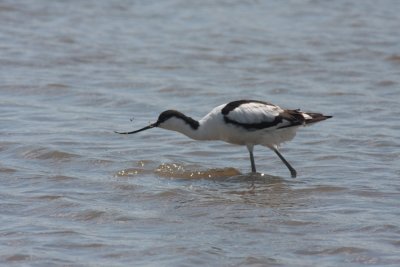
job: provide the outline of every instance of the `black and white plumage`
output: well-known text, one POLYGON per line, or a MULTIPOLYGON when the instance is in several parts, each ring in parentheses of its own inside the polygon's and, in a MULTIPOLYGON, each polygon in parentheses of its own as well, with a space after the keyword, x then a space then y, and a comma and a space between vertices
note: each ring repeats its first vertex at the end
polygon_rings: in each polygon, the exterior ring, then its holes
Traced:
POLYGON ((275 152, 291 172, 292 177, 296 177, 296 171, 286 160, 278 150, 280 144, 293 139, 299 126, 300 127, 321 121, 332 117, 317 113, 303 112, 299 110, 295 110, 283 109, 276 105, 267 102, 252 100, 238 100, 216 107, 199 121, 197 121, 175 110, 169 110, 162 112, 159 116, 157 121, 141 129, 130 132, 116 132, 122 134, 131 134, 156 127, 179 132, 195 140, 219 140, 238 145, 246 145, 249 152, 251 164, 252 172, 256 172, 253 151, 254 145, 260 145, 268 147, 275 152))

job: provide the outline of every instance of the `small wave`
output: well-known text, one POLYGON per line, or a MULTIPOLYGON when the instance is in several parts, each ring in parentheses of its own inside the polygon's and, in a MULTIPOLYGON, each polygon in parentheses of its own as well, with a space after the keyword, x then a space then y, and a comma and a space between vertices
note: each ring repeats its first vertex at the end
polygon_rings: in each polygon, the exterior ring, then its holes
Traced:
POLYGON ((129 168, 118 171, 116 174, 117 177, 121 177, 138 176, 148 174, 155 174, 161 177, 170 178, 193 179, 205 179, 226 178, 233 177, 241 175, 241 172, 234 168, 215 168, 203 170, 189 167, 185 166, 181 164, 173 163, 164 163, 153 169, 146 169, 143 163, 141 167, 133 168, 129 168))
POLYGON ((27 261, 31 259, 32 257, 30 255, 24 254, 15 254, 13 255, 12 255, 6 258, 6 261, 12 262, 19 261, 27 261))
POLYGON ((320 249, 313 250, 311 249, 305 250, 301 250, 297 252, 298 254, 305 255, 328 255, 347 254, 360 254, 358 253, 368 252, 368 250, 362 248, 356 247, 332 247, 334 248, 320 249))
POLYGON ((16 169, 9 168, 5 167, 0 167, 0 173, 12 173, 16 172, 16 169))
POLYGON ((78 179, 75 177, 63 175, 56 175, 54 176, 49 177, 49 179, 55 181, 60 181, 71 180, 78 179))
POLYGON ((84 221, 89 221, 99 219, 105 216, 106 214, 106 212, 97 210, 89 210, 82 212, 77 215, 76 214, 76 218, 84 221))
POLYGON ((37 197, 36 197, 33 199, 44 200, 50 200, 48 201, 59 199, 63 197, 59 195, 42 195, 37 197))
POLYGON ((135 176, 142 175, 147 173, 151 173, 153 172, 140 168, 130 168, 122 170, 121 170, 116 173, 117 178, 118 177, 122 177, 135 176))
POLYGON ((37 149, 33 149, 28 151, 23 154, 24 157, 28 159, 52 160, 60 161, 69 160, 73 158, 77 158, 80 156, 79 155, 57 150, 51 150, 44 148, 41 148, 37 149))
POLYGON ((386 58, 386 60, 392 62, 396 63, 400 63, 400 55, 396 54, 394 55, 392 55, 386 58))
POLYGON ((234 168, 216 168, 205 170, 192 170, 187 168, 182 165, 174 163, 164 163, 154 170, 154 174, 155 173, 160 176, 170 178, 198 179, 203 179, 220 178, 236 176, 241 175, 241 172, 234 168))
POLYGON ((220 179, 231 182, 254 181, 261 181, 265 182, 267 180, 273 183, 277 181, 282 181, 281 177, 271 175, 264 173, 242 173, 237 169, 232 167, 203 169, 200 167, 191 165, 187 166, 177 163, 164 163, 156 167, 148 167, 147 169, 144 163, 140 162, 137 164, 142 167, 129 168, 118 171, 115 175, 117 177, 136 177, 146 175, 156 175, 160 177, 168 178, 189 179, 220 179))

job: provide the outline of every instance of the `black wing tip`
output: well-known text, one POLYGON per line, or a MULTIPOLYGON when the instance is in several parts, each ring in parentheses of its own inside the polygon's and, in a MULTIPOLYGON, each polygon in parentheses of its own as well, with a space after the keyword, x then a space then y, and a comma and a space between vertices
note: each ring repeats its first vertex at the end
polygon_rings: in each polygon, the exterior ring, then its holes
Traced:
POLYGON ((328 119, 333 118, 333 116, 329 115, 325 115, 318 113, 305 113, 313 118, 305 120, 306 124, 313 123, 314 123, 328 119))
POLYGON ((321 115, 315 118, 315 119, 319 119, 324 120, 332 118, 334 116, 328 115, 322 115, 321 113, 321 115))

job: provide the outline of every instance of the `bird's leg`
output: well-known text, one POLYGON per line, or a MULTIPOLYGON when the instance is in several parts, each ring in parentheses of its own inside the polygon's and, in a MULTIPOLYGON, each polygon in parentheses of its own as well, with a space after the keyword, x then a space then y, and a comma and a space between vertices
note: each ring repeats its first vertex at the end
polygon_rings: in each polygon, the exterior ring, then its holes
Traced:
POLYGON ((255 163, 253 153, 253 147, 255 146, 251 145, 247 145, 248 150, 250 155, 251 167, 253 173, 257 172, 256 171, 255 163))
POLYGON ((256 169, 254 159, 253 153, 252 151, 248 152, 250 153, 250 157, 252 172, 255 173, 256 171, 256 169))
POLYGON ((291 174, 292 178, 295 178, 297 174, 296 170, 295 170, 283 156, 276 148, 273 148, 274 151, 283 162, 289 170, 291 174))

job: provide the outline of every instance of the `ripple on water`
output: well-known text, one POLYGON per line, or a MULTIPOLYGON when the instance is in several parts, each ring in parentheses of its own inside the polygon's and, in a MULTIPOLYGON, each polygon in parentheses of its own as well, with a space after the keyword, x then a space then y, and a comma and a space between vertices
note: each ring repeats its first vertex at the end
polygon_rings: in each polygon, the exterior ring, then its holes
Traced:
POLYGON ((119 177, 127 177, 138 176, 140 175, 152 173, 151 171, 139 168, 129 168, 127 169, 121 170, 116 173, 116 176, 119 177))
POLYGON ((41 200, 49 200, 47 201, 56 200, 61 198, 64 196, 58 195, 43 195, 36 197, 36 199, 41 200))
POLYGON ((153 171, 158 175, 164 177, 176 178, 191 179, 202 179, 219 178, 236 176, 241 174, 237 169, 233 168, 221 168, 223 169, 216 168, 205 170, 191 170, 190 167, 186 167, 180 164, 172 163, 166 163, 162 164, 157 168, 153 171))
POLYGON ((66 152, 58 150, 56 150, 45 148, 34 148, 36 149, 31 149, 27 151, 23 152, 23 157, 27 159, 35 159, 46 160, 63 161, 67 161, 71 160, 75 158, 79 158, 80 156, 76 154, 66 152))
POLYGON ((7 262, 12 262, 23 261, 27 261, 32 259, 32 256, 31 255, 23 254, 13 254, 15 255, 8 256, 6 259, 7 262))
POLYGON ((79 178, 65 175, 56 175, 54 176, 48 177, 49 180, 54 181, 65 181, 78 179, 79 178))
POLYGON ((396 54, 392 55, 386 58, 386 60, 393 63, 400 64, 400 55, 396 54))
POLYGON ((8 174, 16 172, 17 170, 12 168, 4 167, 0 167, 0 173, 6 173, 8 174))
POLYGON ((185 166, 181 164, 175 163, 164 163, 153 169, 137 168, 130 168, 119 171, 116 174, 117 177, 121 177, 138 176, 145 174, 155 174, 161 177, 168 178, 195 179, 205 179, 226 178, 241 175, 241 172, 234 168, 216 168, 203 170, 190 166, 185 166))
POLYGON ((103 211, 97 210, 85 210, 74 215, 74 218, 78 220, 87 221, 89 221, 98 220, 106 217, 107 213, 103 211))
POLYGON ((362 248, 356 247, 332 247, 334 248, 320 249, 312 249, 312 248, 304 250, 298 250, 297 253, 303 255, 328 255, 347 254, 360 254, 358 253, 368 252, 368 250, 362 248))

